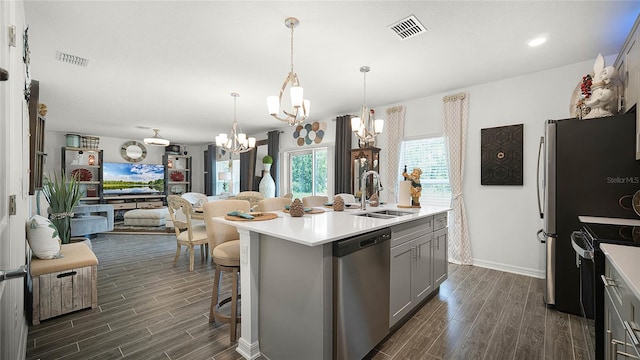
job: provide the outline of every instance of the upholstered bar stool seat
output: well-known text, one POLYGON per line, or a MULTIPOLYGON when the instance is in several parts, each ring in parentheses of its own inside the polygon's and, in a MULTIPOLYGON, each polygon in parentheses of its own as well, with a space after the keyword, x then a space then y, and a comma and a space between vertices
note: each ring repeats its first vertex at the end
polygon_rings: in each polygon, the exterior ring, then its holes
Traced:
POLYGON ((238 293, 238 279, 240 268, 240 261, 239 240, 231 240, 214 247, 212 259, 216 265, 215 273, 214 286, 212 293, 212 300, 210 310, 209 322, 218 321, 231 324, 231 328, 230 341, 234 343, 236 336, 236 324, 241 322, 241 316, 237 316, 237 306, 240 296, 238 293), (218 294, 220 286, 221 272, 226 272, 232 274, 232 295, 220 300, 218 294), (231 307, 229 315, 222 314, 221 308, 231 302, 231 307))
POLYGON ((219 264, 225 266, 230 266, 235 267, 240 265, 240 255, 239 240, 233 240, 221 244, 217 246, 213 249, 213 253, 212 258, 215 264, 219 264))
POLYGON ((212 222, 212 217, 223 216, 229 212, 239 210, 249 212, 249 202, 245 200, 224 200, 205 203, 203 207, 205 222, 210 244, 212 248, 211 255, 213 261, 216 265, 209 318, 209 322, 219 321, 230 324, 230 342, 236 342, 237 324, 241 322, 241 318, 238 314, 238 301, 240 297, 238 293, 238 286, 240 267, 240 245, 239 234, 234 226, 212 222), (231 296, 219 300, 219 291, 222 272, 230 273, 232 277, 232 287, 231 296), (221 307, 230 302, 230 315, 222 314, 221 307))

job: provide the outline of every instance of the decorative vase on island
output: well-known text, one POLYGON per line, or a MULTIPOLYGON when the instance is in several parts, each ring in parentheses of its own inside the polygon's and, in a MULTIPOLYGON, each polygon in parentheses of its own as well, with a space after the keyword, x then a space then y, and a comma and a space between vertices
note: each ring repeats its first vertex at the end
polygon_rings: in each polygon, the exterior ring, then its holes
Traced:
POLYGON ((262 180, 260 181, 259 188, 259 192, 266 198, 271 198, 275 197, 275 183, 270 173, 270 169, 273 164, 263 164, 264 168, 262 180))

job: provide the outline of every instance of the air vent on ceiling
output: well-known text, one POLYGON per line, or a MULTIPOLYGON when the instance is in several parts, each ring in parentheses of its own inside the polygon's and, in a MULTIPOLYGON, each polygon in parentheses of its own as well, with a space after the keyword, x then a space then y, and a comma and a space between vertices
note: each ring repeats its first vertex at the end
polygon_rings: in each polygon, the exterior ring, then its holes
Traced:
POLYGON ((426 32, 426 27, 413 15, 408 17, 388 26, 389 30, 390 29, 403 41, 416 36, 422 34, 426 32))
POLYGON ((56 59, 60 61, 79 66, 85 67, 89 64, 88 63, 89 60, 78 56, 65 53, 61 52, 62 51, 57 51, 56 54, 56 59))

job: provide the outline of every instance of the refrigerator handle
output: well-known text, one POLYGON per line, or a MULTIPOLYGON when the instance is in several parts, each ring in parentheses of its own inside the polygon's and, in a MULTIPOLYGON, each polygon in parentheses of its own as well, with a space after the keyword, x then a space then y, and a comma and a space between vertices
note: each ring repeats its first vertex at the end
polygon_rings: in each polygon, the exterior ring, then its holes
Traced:
POLYGON ((540 166, 542 153, 544 145, 544 137, 541 137, 540 140, 538 152, 537 167, 537 195, 538 207, 541 220, 542 219, 544 218, 541 201, 540 184, 540 166))

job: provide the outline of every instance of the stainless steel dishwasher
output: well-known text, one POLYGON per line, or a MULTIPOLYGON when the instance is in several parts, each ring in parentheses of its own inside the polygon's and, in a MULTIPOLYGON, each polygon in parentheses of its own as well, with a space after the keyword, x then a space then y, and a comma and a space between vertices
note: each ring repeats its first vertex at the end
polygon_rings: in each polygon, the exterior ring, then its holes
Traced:
POLYGON ((338 241, 333 244, 333 339, 334 359, 347 360, 361 359, 377 345, 389 332, 390 261, 390 246, 391 230, 387 228, 338 241))

